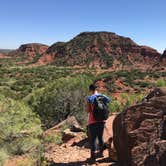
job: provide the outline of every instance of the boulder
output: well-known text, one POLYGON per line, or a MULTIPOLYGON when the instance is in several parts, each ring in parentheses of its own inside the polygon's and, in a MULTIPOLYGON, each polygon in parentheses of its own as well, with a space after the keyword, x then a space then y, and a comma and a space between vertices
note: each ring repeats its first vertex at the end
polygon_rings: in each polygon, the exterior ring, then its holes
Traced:
POLYGON ((143 102, 137 104, 126 109, 118 115, 116 117, 113 123, 113 141, 117 154, 118 161, 121 166, 166 166, 166 92, 160 89, 156 89, 147 96, 148 100, 143 100, 143 102))
POLYGON ((106 121, 105 125, 104 132, 103 136, 104 142, 109 142, 109 139, 113 137, 113 133, 112 126, 113 120, 115 119, 116 115, 115 113, 112 113, 110 117, 109 115, 109 117, 106 121))
POLYGON ((62 139, 63 143, 65 143, 69 141, 71 139, 75 137, 76 137, 77 134, 73 132, 69 129, 65 129, 62 133, 62 139))
POLYGON ((56 134, 57 132, 61 132, 61 131, 66 129, 70 129, 71 132, 79 132, 83 131, 83 129, 79 123, 78 123, 77 119, 73 116, 69 116, 68 118, 63 121, 55 125, 51 128, 49 128, 49 129, 45 131, 45 134, 53 133, 56 134))

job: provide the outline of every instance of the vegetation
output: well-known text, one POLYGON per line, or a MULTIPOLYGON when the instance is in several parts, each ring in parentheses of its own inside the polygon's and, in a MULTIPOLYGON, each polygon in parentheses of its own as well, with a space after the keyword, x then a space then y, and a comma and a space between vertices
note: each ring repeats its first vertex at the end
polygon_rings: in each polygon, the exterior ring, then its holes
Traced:
POLYGON ((1 95, 0 98, 0 127, 1 125, 0 132, 0 147, 1 159, 0 157, 1 164, 9 156, 16 155, 20 155, 37 151, 42 148, 41 147, 41 142, 39 138, 42 132, 41 126, 41 122, 37 115, 28 107, 22 102, 18 101, 14 101, 13 99, 7 98, 1 95))
POLYGON ((9 157, 7 153, 4 149, 1 148, 0 151, 0 166, 3 166, 5 162, 9 157))
POLYGON ((85 121, 85 116, 81 116, 83 111, 84 101, 84 99, 87 94, 88 85, 93 81, 92 78, 86 75, 82 75, 82 76, 78 75, 78 76, 67 78, 61 78, 36 91, 35 91, 25 98, 25 100, 32 109, 35 112, 40 116, 42 123, 47 128, 54 124, 59 122, 63 120, 69 115, 75 115, 80 121, 81 122, 85 121))
POLYGON ((166 79, 162 78, 160 79, 158 79, 156 83, 157 86, 160 87, 166 87, 166 79))
POLYGON ((1 76, 0 81, 0 92, 5 96, 7 96, 16 99, 21 99, 26 96, 33 91, 39 88, 43 87, 50 82, 59 78, 68 76, 71 72, 72 74, 72 69, 68 68, 61 68, 59 69, 55 67, 51 66, 47 66, 43 67, 33 67, 31 68, 21 67, 1 68, 0 73, 1 76))

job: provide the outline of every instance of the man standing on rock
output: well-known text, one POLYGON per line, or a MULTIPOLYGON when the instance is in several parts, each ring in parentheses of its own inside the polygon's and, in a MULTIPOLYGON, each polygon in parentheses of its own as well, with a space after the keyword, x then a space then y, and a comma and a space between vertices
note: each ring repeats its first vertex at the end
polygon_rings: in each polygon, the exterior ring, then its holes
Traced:
POLYGON ((88 134, 90 135, 89 138, 90 146, 91 150, 90 155, 90 161, 95 161, 96 157, 96 149, 97 151, 96 144, 96 138, 98 138, 99 146, 99 151, 98 156, 102 157, 103 155, 104 145, 103 136, 105 121, 105 119, 96 119, 95 116, 94 112, 96 107, 95 108, 95 104, 99 97, 104 99, 104 101, 107 105, 110 101, 110 98, 103 94, 98 93, 97 88, 97 86, 93 84, 92 83, 89 87, 90 96, 86 97, 86 107, 85 111, 89 113, 88 122, 88 134))

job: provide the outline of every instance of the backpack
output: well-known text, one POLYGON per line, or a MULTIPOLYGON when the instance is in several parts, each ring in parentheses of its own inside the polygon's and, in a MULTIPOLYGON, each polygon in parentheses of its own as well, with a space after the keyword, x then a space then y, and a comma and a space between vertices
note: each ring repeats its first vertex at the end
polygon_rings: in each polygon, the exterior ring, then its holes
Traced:
POLYGON ((107 120, 109 116, 110 111, 109 107, 109 103, 107 101, 106 97, 101 95, 95 97, 93 105, 94 105, 93 114, 93 116, 96 121, 100 121, 107 120))

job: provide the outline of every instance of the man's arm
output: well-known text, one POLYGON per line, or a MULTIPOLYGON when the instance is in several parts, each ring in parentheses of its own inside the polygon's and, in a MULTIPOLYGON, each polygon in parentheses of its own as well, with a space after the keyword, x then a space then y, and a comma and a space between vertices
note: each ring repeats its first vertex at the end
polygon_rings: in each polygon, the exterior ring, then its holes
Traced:
POLYGON ((90 106, 89 102, 85 101, 85 107, 84 111, 88 113, 89 113, 89 110, 90 106))

